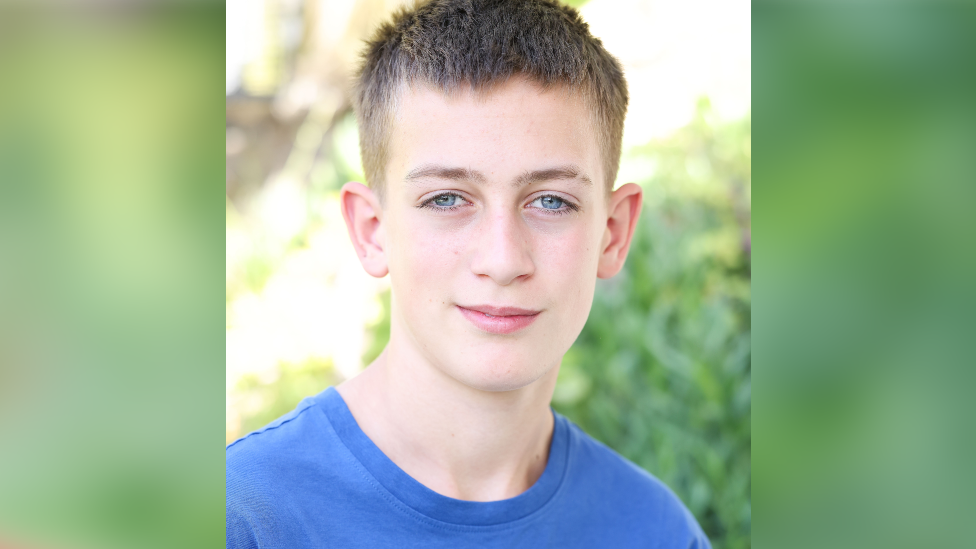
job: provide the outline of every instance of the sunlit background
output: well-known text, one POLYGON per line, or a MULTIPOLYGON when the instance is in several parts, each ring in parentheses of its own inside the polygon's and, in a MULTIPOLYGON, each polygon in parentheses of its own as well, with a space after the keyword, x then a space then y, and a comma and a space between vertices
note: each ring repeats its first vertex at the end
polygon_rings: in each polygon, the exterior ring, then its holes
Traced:
MULTIPOLYGON (((601 285, 587 327, 565 359, 552 404, 583 428, 667 482, 692 509, 718 549, 750 546, 750 163, 750 9, 747 1, 592 0, 576 3, 593 32, 624 65, 631 95, 619 182, 635 181, 646 187, 645 213, 625 272, 601 285)), ((348 181, 364 181, 348 91, 362 41, 401 1, 247 0, 227 4, 227 194, 226 237, 227 443, 289 411, 302 398, 355 375, 379 353, 388 338, 389 282, 364 273, 347 237, 337 202, 339 186, 348 181)))

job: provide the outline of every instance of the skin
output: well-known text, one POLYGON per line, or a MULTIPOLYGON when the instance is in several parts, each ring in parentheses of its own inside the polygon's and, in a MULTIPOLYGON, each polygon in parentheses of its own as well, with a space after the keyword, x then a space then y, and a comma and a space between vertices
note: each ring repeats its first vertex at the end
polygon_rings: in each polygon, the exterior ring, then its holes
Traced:
POLYGON ((560 87, 544 91, 529 81, 514 79, 485 94, 468 91, 449 95, 424 86, 409 87, 403 94, 393 132, 383 200, 361 183, 348 183, 341 191, 342 214, 365 271, 378 278, 390 273, 392 290, 392 318, 389 344, 377 360, 357 376, 337 387, 361 428, 392 461, 413 478, 442 495, 470 501, 492 501, 514 497, 531 487, 545 469, 554 424, 549 405, 562 357, 580 333, 590 311, 597 277, 615 276, 624 263, 641 206, 641 187, 629 182, 607 196, 598 136, 580 99, 560 87), (518 307, 529 325, 510 333, 494 333, 470 319, 482 314, 469 308, 518 307))

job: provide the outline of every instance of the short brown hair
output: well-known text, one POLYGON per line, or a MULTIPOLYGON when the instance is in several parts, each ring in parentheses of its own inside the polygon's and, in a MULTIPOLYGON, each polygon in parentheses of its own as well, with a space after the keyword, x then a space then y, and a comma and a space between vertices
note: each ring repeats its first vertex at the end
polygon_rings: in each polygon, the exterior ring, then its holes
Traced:
POLYGON ((485 90, 514 76, 524 76, 546 88, 562 84, 581 93, 596 122, 603 151, 607 192, 612 189, 619 165, 624 119, 629 98, 621 65, 590 32, 577 10, 553 0, 424 0, 395 13, 390 21, 382 24, 367 43, 356 81, 354 100, 360 131, 360 145, 367 182, 382 196, 392 122, 398 95, 405 84, 419 81, 450 93, 466 85, 476 90, 485 90))

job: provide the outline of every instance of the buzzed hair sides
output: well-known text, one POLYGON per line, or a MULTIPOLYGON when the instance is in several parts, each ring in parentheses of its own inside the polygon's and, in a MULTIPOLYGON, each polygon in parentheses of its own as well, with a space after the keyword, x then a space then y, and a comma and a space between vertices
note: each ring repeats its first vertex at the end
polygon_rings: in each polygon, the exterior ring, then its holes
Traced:
POLYGON ((489 92, 492 87, 520 75, 546 89, 562 85, 582 95, 586 107, 593 115, 603 156, 607 193, 612 189, 619 166, 624 121, 628 100, 626 83, 620 64, 590 32, 577 10, 553 0, 428 0, 397 11, 390 21, 381 25, 366 45, 354 90, 354 103, 360 130, 360 146, 367 182, 382 199, 385 169, 389 158, 389 142, 398 99, 407 84, 423 83, 447 93, 454 93, 466 86, 477 91, 489 92))

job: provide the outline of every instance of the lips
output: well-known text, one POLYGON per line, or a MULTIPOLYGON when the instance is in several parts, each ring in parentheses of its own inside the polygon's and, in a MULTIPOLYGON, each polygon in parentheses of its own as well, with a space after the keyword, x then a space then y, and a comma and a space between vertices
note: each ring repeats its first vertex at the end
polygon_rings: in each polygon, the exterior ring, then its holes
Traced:
POLYGON ((533 323, 541 311, 530 310, 513 307, 498 307, 486 305, 464 306, 459 305, 458 308, 463 316, 481 330, 495 334, 510 334, 526 328, 533 323))

